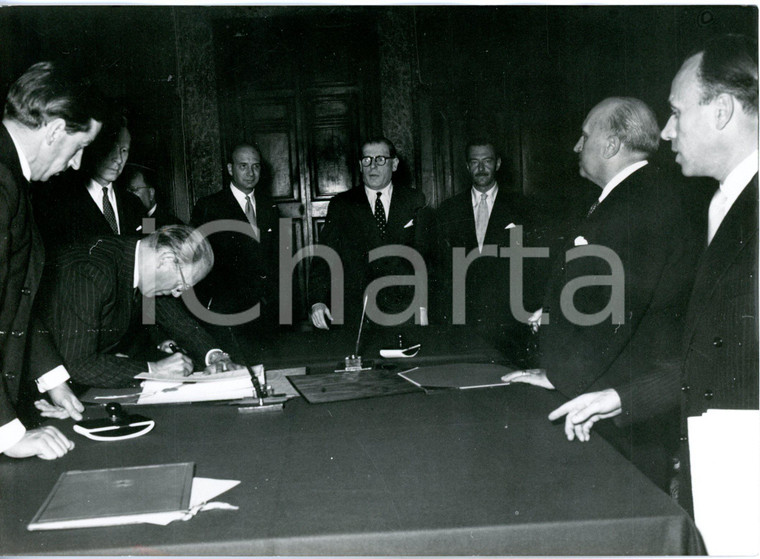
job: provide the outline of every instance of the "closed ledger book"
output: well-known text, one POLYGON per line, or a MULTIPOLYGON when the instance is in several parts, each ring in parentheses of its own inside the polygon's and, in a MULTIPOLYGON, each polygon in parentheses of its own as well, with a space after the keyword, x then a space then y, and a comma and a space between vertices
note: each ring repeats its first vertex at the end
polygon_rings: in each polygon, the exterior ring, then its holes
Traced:
POLYGON ((49 495, 28 526, 28 530, 45 530, 119 525, 139 523, 157 513, 189 510, 194 468, 193 462, 155 465, 94 470, 73 470, 62 474, 49 495))

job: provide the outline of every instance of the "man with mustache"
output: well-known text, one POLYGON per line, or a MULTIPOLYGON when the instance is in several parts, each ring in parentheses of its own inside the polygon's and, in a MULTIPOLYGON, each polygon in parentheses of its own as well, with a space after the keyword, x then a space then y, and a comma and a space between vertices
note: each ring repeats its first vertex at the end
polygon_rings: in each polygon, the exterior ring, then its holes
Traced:
POLYGON ((510 260, 496 255, 481 254, 484 246, 509 247, 511 229, 520 226, 527 226, 531 214, 523 197, 498 184, 496 174, 503 165, 493 141, 487 137, 470 140, 465 150, 465 163, 471 182, 470 188, 444 201, 437 212, 438 238, 439 245, 437 262, 440 266, 436 272, 436 283, 440 301, 440 316, 445 323, 455 323, 464 311, 464 323, 474 328, 485 338, 502 348, 514 359, 524 357, 530 334, 529 327, 515 318, 510 307, 510 260), (467 266, 464 293, 455 291, 453 274, 464 272, 453 268, 453 251, 457 248, 470 255, 474 249, 479 251, 479 256, 467 266), (453 306, 463 303, 465 307, 455 314, 453 306))

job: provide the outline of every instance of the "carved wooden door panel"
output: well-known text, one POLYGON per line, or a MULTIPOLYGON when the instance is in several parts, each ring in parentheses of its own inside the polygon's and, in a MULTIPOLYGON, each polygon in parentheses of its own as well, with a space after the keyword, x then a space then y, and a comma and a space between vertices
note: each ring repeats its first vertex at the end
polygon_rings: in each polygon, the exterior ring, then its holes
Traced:
MULTIPOLYGON (((357 165, 359 142, 373 130, 379 114, 376 98, 377 48, 370 26, 357 21, 321 21, 313 19, 293 18, 270 20, 257 18, 246 21, 223 21, 216 26, 217 66, 224 161, 229 151, 238 141, 255 141, 261 150, 264 168, 260 184, 267 185, 283 216, 291 219, 291 253, 317 241, 330 198, 360 182, 357 165)), ((309 261, 302 261, 295 269, 293 280, 294 322, 305 319, 309 261)))

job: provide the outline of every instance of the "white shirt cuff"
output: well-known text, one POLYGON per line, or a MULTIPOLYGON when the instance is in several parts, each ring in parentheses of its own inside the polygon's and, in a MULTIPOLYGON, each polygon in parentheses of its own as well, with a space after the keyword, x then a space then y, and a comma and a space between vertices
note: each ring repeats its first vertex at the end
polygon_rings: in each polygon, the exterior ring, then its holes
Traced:
POLYGON ((0 453, 2 453, 16 445, 23 437, 26 432, 26 430, 22 423, 17 418, 4 425, 0 426, 0 453))
POLYGON ((39 392, 43 393, 52 389, 69 380, 70 376, 66 369, 62 364, 49 371, 37 379, 36 382, 39 392))
POLYGON ((216 348, 217 349, 212 349, 208 351, 205 357, 205 365, 207 366, 211 364, 210 359, 211 355, 217 352, 223 353, 223 350, 216 348))

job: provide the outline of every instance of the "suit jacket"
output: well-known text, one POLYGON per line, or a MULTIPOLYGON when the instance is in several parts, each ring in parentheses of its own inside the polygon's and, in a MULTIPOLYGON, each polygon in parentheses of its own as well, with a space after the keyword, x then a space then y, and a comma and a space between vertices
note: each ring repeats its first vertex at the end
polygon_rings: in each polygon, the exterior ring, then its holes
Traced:
MULTIPOLYGON (((147 370, 146 361, 116 356, 131 345, 132 339, 141 327, 142 310, 140 292, 133 287, 136 240, 111 235, 90 243, 73 245, 61 251, 46 267, 39 305, 43 322, 49 330, 73 380, 83 385, 101 387, 118 387, 132 384, 134 375, 147 370)), ((156 297, 155 301, 156 323, 181 346, 188 349, 197 363, 202 362, 207 351, 215 347, 214 341, 173 297, 156 297)))
POLYGON ((170 225, 184 225, 184 222, 164 208, 161 204, 157 204, 153 214, 148 217, 147 213, 143 219, 148 219, 152 218, 155 219, 154 231, 162 227, 170 225))
MULTIPOLYGON (((277 307, 279 224, 279 210, 271 197, 260 184, 254 191, 256 206, 256 222, 260 232, 260 240, 256 241, 248 235, 226 231, 215 233, 208 237, 214 252, 214 266, 211 273, 195 288, 200 300, 209 306, 210 310, 220 313, 237 313, 251 308, 257 303, 262 303, 262 317, 267 316, 267 322, 276 317, 277 307)), ((196 227, 218 220, 234 220, 249 225, 244 212, 233 195, 229 185, 218 192, 198 200, 192 214, 191 224, 196 227)))
POLYGON ((36 378, 62 363, 48 336, 41 338, 35 352, 27 352, 32 309, 42 273, 44 261, 44 248, 33 219, 28 183, 23 175, 15 146, 5 126, 0 125, 0 366, 3 374, 0 380, 0 426, 16 418, 15 407, 24 370, 28 364, 32 377, 36 378), (24 362, 27 355, 30 362, 24 362))
MULTIPOLYGON (((471 325, 481 325, 490 329, 505 329, 510 332, 528 328, 515 319, 510 309, 509 297, 510 287, 510 259, 482 256, 470 264, 467 270, 465 298, 466 324, 471 325)), ((444 201, 441 205, 436 215, 438 248, 435 285, 439 295, 437 299, 444 322, 452 323, 452 252, 454 248, 464 248, 466 255, 478 247, 471 189, 464 191, 444 201)), ((483 245, 495 245, 499 247, 509 247, 512 226, 523 226, 523 243, 532 228, 530 212, 524 199, 508 192, 501 186, 490 215, 483 245)), ((522 281, 522 287, 528 289, 527 298, 532 299, 531 286, 542 283, 526 272, 523 277, 531 281, 522 281)), ((536 305, 523 296, 523 304, 528 308, 540 306, 540 301, 536 305)), ((526 258, 523 262, 526 271, 532 269, 526 258)))
MULTIPOLYGON (((434 224, 432 211, 426 204, 423 192, 408 187, 394 185, 387 220, 385 239, 381 239, 373 211, 368 202, 364 187, 359 186, 333 196, 329 204, 325 223, 319 235, 319 242, 335 250, 341 258, 344 270, 344 299, 345 323, 352 326, 360 320, 365 289, 369 283, 378 278, 394 275, 412 276, 414 268, 406 258, 390 257, 378 259, 370 263, 367 258, 370 250, 393 244, 404 245, 418 251, 426 263, 430 262, 434 249, 434 224)), ((319 302, 326 303, 334 313, 334 303, 330 298, 331 279, 328 268, 323 259, 315 258, 312 262, 309 287, 310 306, 319 302)), ((394 286, 380 290, 377 297, 378 308, 385 313, 397 313, 406 310, 413 300, 414 286, 394 286)))
MULTIPOLYGON (((560 296, 568 282, 591 276, 610 277, 610 265, 601 258, 593 256, 581 257, 566 263, 564 253, 558 256, 544 305, 544 312, 550 314, 550 324, 540 327, 541 363, 553 385, 569 398, 584 392, 622 385, 676 355, 683 330, 683 317, 692 283, 697 254, 697 238, 688 219, 676 189, 663 184, 659 171, 650 163, 620 183, 570 237, 566 250, 585 243, 601 245, 612 249, 621 261, 624 273, 624 324, 612 324, 609 316, 600 324, 589 326, 576 325, 561 309, 560 296)), ((607 285, 579 288, 573 297, 575 309, 586 314, 602 311, 610 301, 611 290, 607 285)))
MULTIPOLYGON (((86 190, 90 179, 84 172, 69 172, 45 186, 39 185, 35 190, 33 200, 35 212, 47 251, 51 253, 76 243, 82 243, 93 237, 113 235, 112 230, 98 206, 86 190)), ((136 237, 142 235, 142 219, 146 214, 145 208, 137 197, 131 193, 115 188, 116 208, 119 218, 120 235, 136 237)))

